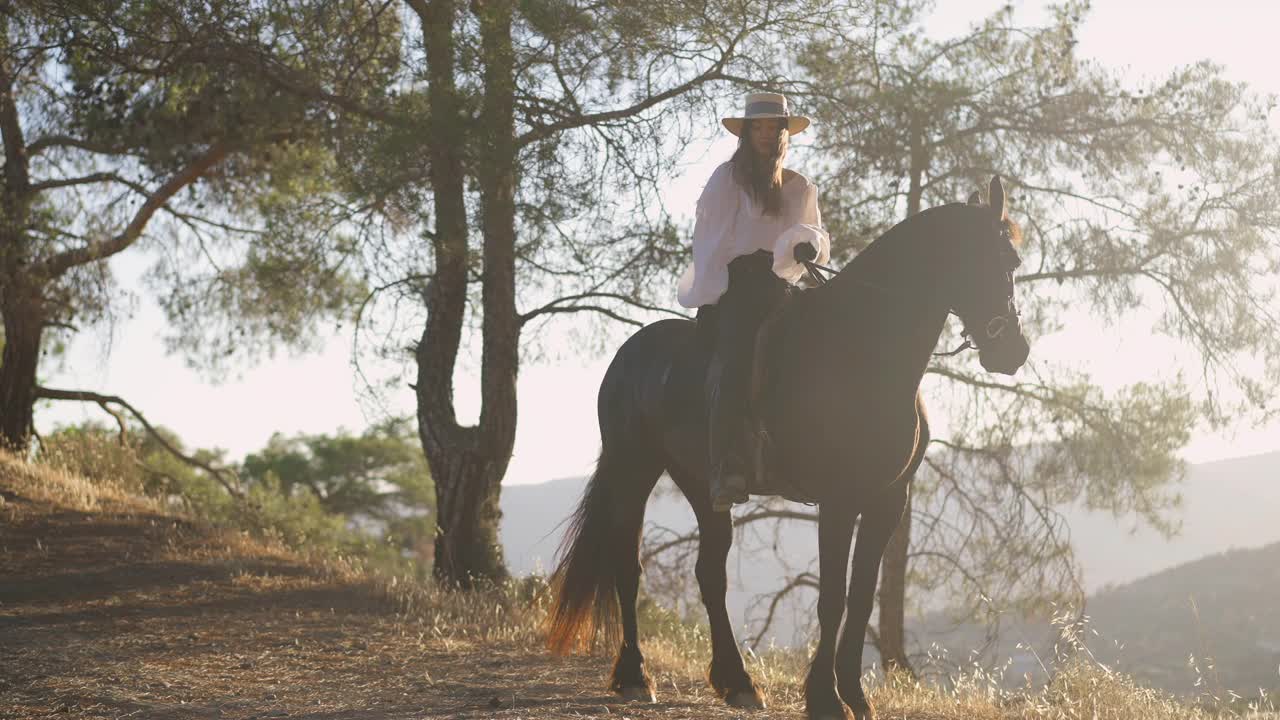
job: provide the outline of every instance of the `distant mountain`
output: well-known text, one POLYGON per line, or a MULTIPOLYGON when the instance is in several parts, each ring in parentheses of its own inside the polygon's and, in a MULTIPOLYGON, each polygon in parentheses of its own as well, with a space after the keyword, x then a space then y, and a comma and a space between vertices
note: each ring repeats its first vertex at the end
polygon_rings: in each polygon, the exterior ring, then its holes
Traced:
MULTIPOLYGON (((1188 693, 1194 680, 1187 656, 1214 656, 1224 684, 1235 690, 1276 686, 1279 658, 1265 653, 1280 653, 1280 622, 1275 615, 1280 607, 1280 581, 1266 567, 1280 570, 1280 509, 1280 452, 1191 466, 1182 487, 1181 531, 1168 540, 1134 520, 1075 508, 1064 509, 1092 597, 1088 606, 1096 636, 1126 648, 1113 655, 1100 639, 1093 651, 1157 686, 1188 693), (1191 613, 1191 598, 1195 598, 1200 621, 1191 613)), ((585 486, 585 477, 504 488, 502 537, 510 567, 518 574, 550 569, 563 529, 562 523, 574 509, 585 486)), ((760 613, 748 613, 756 596, 779 588, 787 566, 803 570, 817 555, 816 532, 809 525, 792 525, 775 538, 771 534, 737 538, 729 563, 731 616, 741 623, 760 613), (783 557, 773 556, 775 543, 783 557)), ((646 509, 647 532, 658 526, 685 532, 696 525, 685 501, 665 478, 646 509)), ((803 594, 775 626, 777 643, 803 643, 814 597, 803 594)), ((930 622, 916 620, 914 637, 923 646, 940 639, 961 654, 971 640, 962 632, 944 638, 934 634, 930 622)), ((1046 625, 1018 629, 1023 639, 1038 645, 1052 633, 1046 625)), ((1039 665, 1035 658, 1008 648, 1017 661, 1010 672, 1030 672, 1039 665)))
POLYGON ((1127 582, 1159 570, 1233 548, 1257 547, 1280 540, 1280 451, 1190 466, 1186 481, 1180 486, 1183 502, 1178 515, 1183 525, 1175 537, 1167 539, 1149 528, 1138 528, 1134 518, 1115 519, 1110 514, 1073 509, 1066 512, 1076 553, 1085 571, 1087 586, 1092 593, 1108 585, 1127 582))
MULTIPOLYGON (((1236 549, 1195 560, 1125 585, 1106 590, 1091 598, 1087 607, 1096 636, 1091 636, 1089 646, 1099 660, 1155 686, 1179 693, 1191 693, 1198 679, 1208 692, 1221 692, 1222 686, 1245 696, 1255 696, 1260 688, 1269 691, 1280 688, 1280 542, 1256 549, 1236 549), (1196 657, 1197 671, 1189 663, 1192 656, 1196 657)), ((1274 519, 1280 507, 1272 506, 1274 519)))
MULTIPOLYGON (((1258 697, 1260 689, 1270 695, 1280 688, 1280 542, 1256 549, 1236 549, 1201 558, 1101 592, 1087 599, 1085 624, 1080 636, 1094 660, 1138 679, 1142 684, 1182 695, 1210 694, 1225 698, 1231 690, 1243 697, 1258 697)), ((988 651, 985 657, 1011 659, 1004 678, 1009 685, 1044 681, 1043 667, 1054 655, 1060 631, 1047 621, 1005 621, 999 646, 988 651)), ((974 625, 951 627, 943 618, 935 616, 909 623, 917 640, 926 639, 948 657, 965 658, 970 649, 982 646, 984 629, 974 625)))

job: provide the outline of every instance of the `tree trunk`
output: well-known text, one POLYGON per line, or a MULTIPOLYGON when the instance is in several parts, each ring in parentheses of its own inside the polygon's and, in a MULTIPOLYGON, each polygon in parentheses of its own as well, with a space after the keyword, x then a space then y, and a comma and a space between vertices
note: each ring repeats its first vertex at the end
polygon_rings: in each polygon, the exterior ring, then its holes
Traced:
POLYGON ((500 483, 509 463, 515 435, 519 324, 515 303, 515 203, 514 74, 511 40, 511 3, 474 0, 471 5, 480 20, 484 69, 484 103, 470 145, 464 129, 474 125, 464 114, 454 79, 454 29, 458 8, 453 0, 407 0, 422 21, 427 53, 430 113, 426 132, 436 219, 433 241, 436 267, 427 291, 428 320, 417 350, 419 432, 436 488, 438 510, 434 576, 444 584, 464 588, 508 577, 498 534, 500 483), (468 285, 468 229, 464 185, 466 168, 463 161, 466 150, 476 151, 475 171, 480 186, 483 247, 481 413, 478 427, 469 428, 458 425, 453 398, 453 373, 461 340, 468 285))
POLYGON ((33 410, 42 332, 45 320, 43 298, 39 281, 32 278, 27 261, 26 230, 31 202, 28 154, 14 95, 12 69, 9 65, 8 19, 0 21, 0 107, 0 133, 4 146, 3 190, 0 194, 0 312, 4 323, 3 351, 0 360, 0 446, 20 452, 25 451, 33 425, 33 410))
MULTIPOLYGON (((903 671, 914 675, 905 649, 905 593, 910 542, 912 495, 909 489, 903 518, 886 547, 882 563, 879 597, 878 638, 877 646, 885 669, 903 671)), ((923 192, 923 175, 928 166, 928 155, 922 117, 918 115, 912 117, 910 147, 911 164, 907 200, 907 218, 920 212, 923 192)))
MULTIPOLYGON (((437 452, 430 465, 437 494, 437 536, 435 542, 433 572, 438 581, 450 587, 472 589, 478 585, 502 580, 507 577, 498 531, 501 514, 498 503, 500 482, 507 462, 496 463, 484 457, 476 442, 471 442, 467 448, 455 448, 446 453, 437 452)), ((469 438, 475 440, 479 435, 470 427, 469 438)))
MULTIPOLYGON (((516 154, 514 116, 514 58, 511 40, 513 4, 510 0, 472 0, 472 6, 480 17, 481 48, 484 65, 484 97, 480 129, 483 161, 477 164, 480 191, 484 248, 482 350, 482 403, 479 439, 484 455, 491 464, 489 480, 481 485, 485 496, 478 502, 491 507, 496 531, 501 480, 508 467, 514 445, 517 416, 517 381, 520 323, 515 301, 515 265, 516 243, 515 218, 516 154)), ((501 563, 501 546, 497 561, 501 563)))
POLYGON ((44 319, 37 290, 21 282, 6 281, 0 292, 0 312, 3 316, 4 330, 2 359, 0 363, 0 446, 18 452, 25 452, 33 426, 33 410, 38 366, 44 319))
POLYGON ((911 493, 909 488, 904 517, 888 543, 883 557, 879 595, 878 637, 877 644, 883 667, 888 671, 896 670, 914 674, 907 657, 905 645, 905 600, 906 578, 911 521, 911 493))

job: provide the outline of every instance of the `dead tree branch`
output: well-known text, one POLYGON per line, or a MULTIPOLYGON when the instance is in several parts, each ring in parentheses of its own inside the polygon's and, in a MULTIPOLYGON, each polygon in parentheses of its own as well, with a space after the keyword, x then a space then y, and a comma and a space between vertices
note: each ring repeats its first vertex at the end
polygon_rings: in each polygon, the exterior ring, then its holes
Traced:
POLYGON ((129 403, 118 396, 106 395, 87 391, 63 390, 38 386, 35 393, 37 399, 63 400, 96 403, 105 411, 115 417, 120 426, 121 439, 122 443, 126 436, 125 424, 119 412, 112 409, 109 405, 117 405, 126 410, 137 419, 150 436, 156 440, 165 450, 189 466, 202 470, 216 479, 228 493, 241 500, 244 496, 237 474, 229 468, 217 468, 181 451, 154 428, 144 415, 129 403))

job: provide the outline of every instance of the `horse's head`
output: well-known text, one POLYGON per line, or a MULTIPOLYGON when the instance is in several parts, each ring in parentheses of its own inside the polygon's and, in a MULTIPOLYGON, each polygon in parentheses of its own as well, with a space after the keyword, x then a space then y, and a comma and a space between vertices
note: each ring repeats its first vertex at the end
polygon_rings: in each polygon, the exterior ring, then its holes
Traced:
POLYGON ((1014 297, 1014 271, 1021 263, 1016 247, 1021 240, 1019 227, 1008 218, 1005 193, 1000 177, 991 179, 988 203, 983 205, 975 191, 964 210, 958 238, 950 246, 954 253, 949 259, 950 265, 944 276, 944 291, 965 326, 965 333, 978 348, 981 364, 988 371, 1012 375, 1024 364, 1029 354, 1029 345, 1022 332, 1014 297))

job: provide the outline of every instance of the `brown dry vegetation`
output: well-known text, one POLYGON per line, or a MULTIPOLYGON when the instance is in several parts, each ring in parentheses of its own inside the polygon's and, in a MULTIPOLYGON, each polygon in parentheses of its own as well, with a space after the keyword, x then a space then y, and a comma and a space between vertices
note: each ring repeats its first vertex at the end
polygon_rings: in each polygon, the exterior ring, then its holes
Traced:
MULTIPOLYGON (((799 682, 804 660, 791 653, 752 660, 752 671, 771 695, 772 709, 754 714, 731 710, 716 701, 700 677, 709 651, 699 628, 651 620, 648 654, 661 702, 653 705, 625 705, 604 690, 605 657, 552 658, 541 650, 537 630, 545 601, 540 584, 528 582, 485 593, 457 595, 369 576, 340 559, 307 557, 233 529, 216 528, 167 512, 159 502, 0 454, 0 718, 368 718, 627 718, 802 717, 799 682)), ((902 684, 879 685, 871 694, 883 717, 922 720, 972 718, 1192 718, 1212 715, 1132 686, 1126 679, 1079 664, 1060 674, 1054 687, 1031 694, 1002 694, 980 678, 970 678, 949 694, 902 684)))

